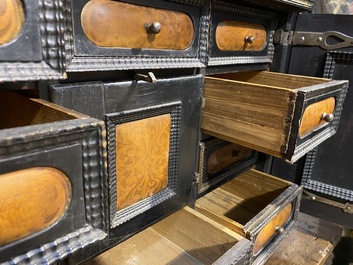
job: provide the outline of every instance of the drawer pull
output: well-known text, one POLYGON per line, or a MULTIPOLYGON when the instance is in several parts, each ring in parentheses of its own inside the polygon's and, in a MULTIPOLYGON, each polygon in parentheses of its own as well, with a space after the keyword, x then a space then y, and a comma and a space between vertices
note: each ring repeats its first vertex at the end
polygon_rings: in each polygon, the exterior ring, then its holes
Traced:
POLYGON ((325 120, 323 121, 329 122, 333 121, 334 117, 334 115, 330 113, 328 114, 324 112, 321 117, 321 120, 325 120))
POLYGON ((156 34, 160 33, 161 29, 161 24, 158 22, 155 22, 151 23, 146 23, 145 26, 146 30, 148 34, 156 34))
POLYGON ((249 43, 250 44, 254 43, 255 39, 255 37, 253 36, 246 36, 244 39, 245 43, 249 43))
POLYGON ((137 73, 134 75, 135 80, 140 80, 152 83, 156 83, 157 81, 157 80, 154 74, 152 73, 154 72, 147 72, 147 74, 137 73))
POLYGON ((280 233, 280 235, 284 233, 285 229, 284 228, 280 226, 276 226, 276 230, 279 235, 280 233))

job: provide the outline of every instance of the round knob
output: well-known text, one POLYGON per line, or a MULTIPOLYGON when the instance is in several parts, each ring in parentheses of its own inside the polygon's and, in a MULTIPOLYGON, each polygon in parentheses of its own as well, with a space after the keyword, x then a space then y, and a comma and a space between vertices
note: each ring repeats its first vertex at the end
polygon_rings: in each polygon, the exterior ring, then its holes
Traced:
POLYGON ((321 120, 325 120, 323 121, 329 122, 333 121, 334 117, 333 114, 329 113, 331 114, 328 114, 324 112, 321 117, 321 120))
POLYGON ((278 234, 283 234, 284 232, 285 231, 283 227, 277 226, 276 225, 276 230, 278 234))
POLYGON ((255 39, 254 36, 246 36, 244 40, 245 42, 250 44, 254 43, 255 39))
POLYGON ((161 24, 158 22, 152 22, 154 23, 149 23, 145 24, 145 27, 148 34, 158 34, 161 30, 161 24))

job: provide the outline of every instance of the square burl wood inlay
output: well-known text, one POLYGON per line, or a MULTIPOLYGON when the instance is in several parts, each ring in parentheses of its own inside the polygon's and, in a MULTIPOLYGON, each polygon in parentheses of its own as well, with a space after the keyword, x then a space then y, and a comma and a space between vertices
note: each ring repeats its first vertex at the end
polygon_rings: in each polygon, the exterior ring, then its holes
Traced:
POLYGON ((116 126, 116 169, 117 209, 122 209, 161 191, 167 187, 168 183, 168 168, 170 144, 170 136, 171 114, 165 114, 157 116, 139 120, 124 123, 116 126))

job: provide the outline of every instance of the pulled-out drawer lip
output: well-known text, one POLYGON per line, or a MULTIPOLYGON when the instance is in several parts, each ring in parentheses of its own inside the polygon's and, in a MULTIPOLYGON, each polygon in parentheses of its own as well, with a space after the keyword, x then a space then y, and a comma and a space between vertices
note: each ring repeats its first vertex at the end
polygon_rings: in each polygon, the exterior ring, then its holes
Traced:
MULTIPOLYGON (((332 135, 337 131, 343 104, 348 85, 348 81, 334 81, 327 79, 275 73, 264 71, 255 71, 251 72, 209 76, 205 78, 205 106, 202 111, 202 119, 201 128, 205 133, 225 140, 243 145, 262 152, 294 162, 332 135), (333 113, 327 113, 331 119, 315 121, 313 128, 300 135, 302 116, 308 106, 329 98, 334 98, 335 104, 333 113), (316 127, 316 123, 321 124, 316 127)), ((332 108, 328 107, 326 111, 330 112, 332 108)), ((303 123, 308 123, 304 119, 303 123)))

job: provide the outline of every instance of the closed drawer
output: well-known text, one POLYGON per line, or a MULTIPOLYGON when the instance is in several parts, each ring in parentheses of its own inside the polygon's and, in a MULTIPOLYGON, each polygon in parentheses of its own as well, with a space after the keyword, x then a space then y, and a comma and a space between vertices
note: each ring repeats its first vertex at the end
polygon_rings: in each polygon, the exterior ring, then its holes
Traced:
POLYGON ((264 262, 274 250, 289 230, 295 220, 299 205, 301 190, 297 185, 291 183, 261 172, 251 169, 200 198, 196 202, 196 209, 200 212, 232 230, 249 239, 254 243, 253 247, 252 260, 257 264, 264 262))
POLYGON ((202 66, 198 57, 199 47, 199 38, 200 26, 199 22, 203 8, 202 0, 194 4, 184 5, 172 2, 158 1, 142 1, 80 0, 73 3, 73 24, 74 58, 68 67, 68 71, 104 70, 153 68, 198 67, 202 66))
POLYGON ((22 81, 39 80, 60 79, 65 77, 64 60, 65 55, 64 34, 66 20, 65 13, 65 6, 67 1, 63 0, 44 1, 14 0, 2 0, 0 3, 0 68, 0 82, 9 81, 22 81))
POLYGON ((53 86, 51 96, 54 102, 105 121, 107 127, 108 171, 110 210, 110 238, 120 239, 138 231, 188 203, 192 184, 192 177, 196 171, 201 105, 201 93, 203 77, 199 75, 160 79, 155 83, 130 81, 105 83, 99 82, 79 83, 53 86))
POLYGON ((144 230, 113 248, 89 261, 85 262, 84 265, 105 264, 154 264, 199 264, 249 264, 249 254, 251 249, 251 245, 249 241, 230 230, 215 222, 203 215, 187 207, 186 207, 144 230))
POLYGON ((211 35, 210 40, 211 44, 211 48, 209 53, 208 66, 236 65, 249 64, 257 64, 261 67, 269 64, 272 60, 274 48, 273 47, 273 32, 276 25, 276 15, 265 11, 218 1, 212 1, 212 21, 210 31, 211 35))
POLYGON ((199 161, 199 167, 196 184, 197 184, 197 192, 198 196, 202 196, 202 194, 232 178, 233 178, 244 171, 248 169, 255 164, 257 160, 257 156, 256 152, 246 147, 241 146, 237 144, 229 142, 213 137, 200 142, 199 161))
POLYGON ((16 263, 27 262, 35 264, 50 263, 65 257, 79 249, 102 239, 108 235, 104 232, 107 224, 105 216, 105 202, 106 176, 103 158, 105 154, 103 148, 105 141, 102 136, 106 133, 103 122, 88 117, 42 100, 27 98, 8 91, 1 91, 0 102, 1 119, 0 124, 0 208, 1 215, 0 222, 0 262, 11 262, 16 263))
POLYGON ((206 102, 202 112, 202 128, 205 133, 252 148, 259 151, 294 162, 335 133, 337 129, 347 88, 348 81, 333 81, 326 79, 257 71, 252 72, 228 74, 206 77, 204 97, 206 102))

